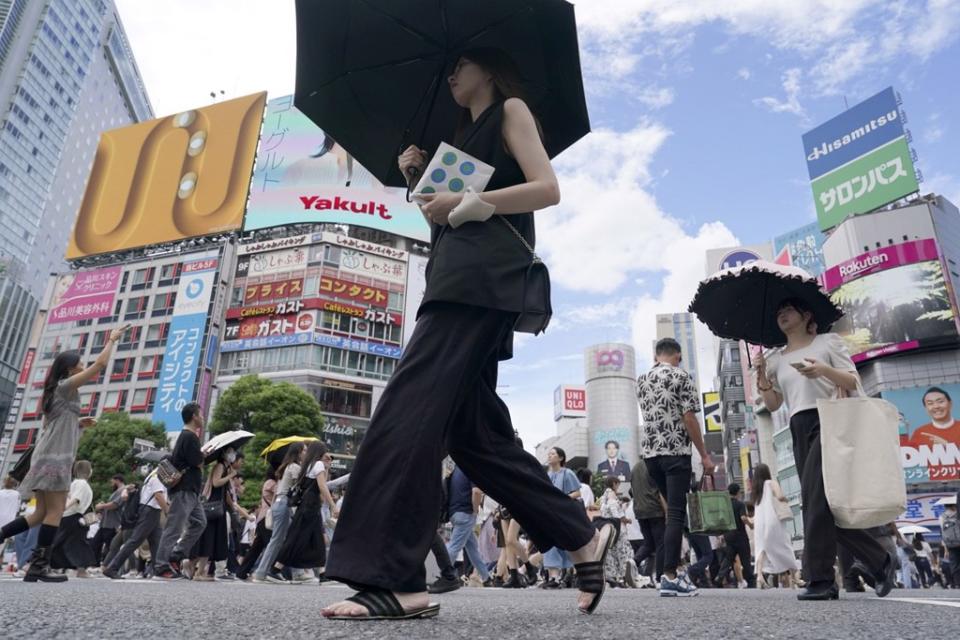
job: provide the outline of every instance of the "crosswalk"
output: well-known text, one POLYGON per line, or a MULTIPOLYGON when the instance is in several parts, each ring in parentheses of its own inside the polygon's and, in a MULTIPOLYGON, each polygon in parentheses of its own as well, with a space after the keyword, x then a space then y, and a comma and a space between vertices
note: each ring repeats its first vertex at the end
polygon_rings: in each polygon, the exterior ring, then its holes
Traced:
POLYGON ((919 604, 960 608, 960 598, 939 598, 935 599, 931 598, 894 598, 888 597, 882 600, 884 602, 900 602, 912 604, 919 604))

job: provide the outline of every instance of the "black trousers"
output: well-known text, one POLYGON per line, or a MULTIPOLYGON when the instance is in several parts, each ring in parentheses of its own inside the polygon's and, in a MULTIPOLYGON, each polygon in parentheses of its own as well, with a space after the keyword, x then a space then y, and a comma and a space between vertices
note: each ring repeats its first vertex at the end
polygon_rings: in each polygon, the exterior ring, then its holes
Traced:
POLYGON ((643 536, 642 544, 635 554, 634 558, 638 568, 641 566, 642 562, 651 557, 655 558, 655 574, 658 580, 663 573, 664 557, 664 540, 666 524, 665 518, 661 517, 654 518, 639 518, 638 523, 643 536))
POLYGON ((238 568, 236 574, 241 579, 245 579, 256 566, 261 554, 268 544, 272 534, 272 530, 265 528, 265 519, 261 519, 256 526, 253 542, 244 556, 243 561, 238 568))
POLYGON ((101 526, 92 539, 91 543, 96 559, 98 565, 103 562, 106 551, 108 551, 112 540, 117 533, 117 529, 113 528, 105 528, 101 526))
POLYGON ((556 547, 572 551, 588 543, 595 533, 580 502, 571 500, 552 485, 540 463, 517 444, 508 409, 496 393, 499 348, 511 331, 516 314, 452 303, 433 303, 424 308, 404 357, 383 393, 358 454, 332 544, 326 576, 357 588, 374 587, 401 592, 425 591, 424 561, 434 538, 441 504, 440 463, 447 452, 476 486, 508 509, 540 550, 556 547))
POLYGON ((681 456, 657 456, 646 459, 648 473, 667 503, 667 513, 663 544, 664 548, 663 571, 674 573, 680 562, 683 532, 686 515, 687 493, 690 487, 692 467, 690 454, 681 456))
POLYGON ((148 541, 151 555, 151 564, 155 563, 162 530, 160 524, 162 511, 142 504, 139 509, 136 523, 131 532, 118 551, 109 562, 109 568, 115 571, 119 571, 124 562, 128 560, 144 541, 148 541))
POLYGON ((439 532, 435 531, 433 539, 430 546, 430 550, 433 554, 438 566, 442 578, 452 580, 457 579, 457 574, 446 547, 446 544, 439 532))
POLYGON ((740 558, 743 579, 745 580, 749 588, 756 588, 756 578, 753 570, 749 538, 746 533, 738 533, 725 536, 726 548, 726 555, 724 567, 721 568, 721 574, 726 576, 726 570, 727 566, 732 571, 737 557, 740 558))
POLYGON ((824 490, 820 434, 820 418, 816 409, 798 412, 790 419, 790 426, 796 464, 801 483, 802 511, 804 523, 803 578, 810 583, 826 583, 835 581, 834 563, 837 557, 838 544, 845 548, 857 559, 861 561, 875 577, 881 574, 889 556, 879 542, 867 531, 838 528, 829 507, 824 490))

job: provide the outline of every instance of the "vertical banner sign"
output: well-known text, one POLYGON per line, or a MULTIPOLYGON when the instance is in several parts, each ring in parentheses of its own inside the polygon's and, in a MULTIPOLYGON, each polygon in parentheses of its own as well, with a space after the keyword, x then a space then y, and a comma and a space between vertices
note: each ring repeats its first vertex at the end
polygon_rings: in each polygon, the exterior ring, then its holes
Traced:
POLYGON ((830 229, 849 216, 868 212, 917 191, 919 187, 896 96, 892 87, 883 90, 802 136, 819 225, 822 230, 830 229))
POLYGON ((214 290, 218 259, 212 258, 184 263, 182 274, 167 340, 155 409, 152 415, 153 422, 163 422, 167 432, 178 431, 183 427, 180 412, 184 405, 194 400, 193 395, 201 360, 205 324, 208 318, 208 310, 214 290))

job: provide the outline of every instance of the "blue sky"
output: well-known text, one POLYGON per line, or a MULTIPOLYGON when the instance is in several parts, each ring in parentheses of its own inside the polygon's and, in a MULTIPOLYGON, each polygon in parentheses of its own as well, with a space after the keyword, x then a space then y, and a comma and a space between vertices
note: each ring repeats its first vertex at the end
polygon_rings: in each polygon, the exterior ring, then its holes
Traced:
MULTIPOLYGON (((960 56, 960 1, 802 0, 583 0, 576 2, 585 79, 594 132, 555 161, 564 202, 537 215, 539 249, 553 273, 555 321, 544 337, 519 339, 515 359, 501 368, 502 391, 528 448, 554 434, 551 393, 558 384, 583 382, 583 348, 598 341, 624 341, 636 345, 642 366, 648 365, 656 313, 684 310, 704 272, 704 252, 709 248, 764 241, 815 219, 800 137, 805 131, 843 111, 845 98, 851 105, 891 85, 901 93, 923 176, 922 192, 938 192, 960 204, 960 126, 952 115, 960 111, 956 66, 960 56)), ((235 0, 226 14, 222 2, 116 0, 158 116, 205 104, 212 89, 236 96, 264 89, 276 96, 292 93, 295 55, 292 0, 235 0)), ((709 387, 711 337, 700 330, 701 379, 709 387)))

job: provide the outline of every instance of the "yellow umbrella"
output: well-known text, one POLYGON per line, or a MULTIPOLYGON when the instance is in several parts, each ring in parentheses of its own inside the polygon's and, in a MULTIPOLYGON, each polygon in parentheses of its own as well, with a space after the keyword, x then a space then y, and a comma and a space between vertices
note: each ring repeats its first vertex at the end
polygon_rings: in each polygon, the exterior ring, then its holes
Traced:
POLYGON ((319 440, 315 437, 291 436, 274 440, 261 452, 260 456, 265 457, 269 454, 296 442, 310 442, 319 440))

